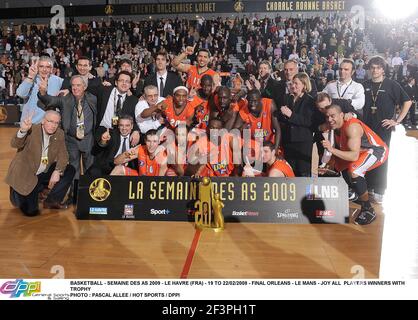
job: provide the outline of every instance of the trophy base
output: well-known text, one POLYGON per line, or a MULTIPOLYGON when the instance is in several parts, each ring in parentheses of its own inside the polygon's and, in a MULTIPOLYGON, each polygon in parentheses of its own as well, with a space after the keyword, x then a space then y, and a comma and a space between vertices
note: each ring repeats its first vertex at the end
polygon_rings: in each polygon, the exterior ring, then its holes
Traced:
POLYGON ((214 227, 203 225, 195 224, 195 228, 199 230, 211 230, 215 232, 220 232, 224 230, 224 227, 214 227))

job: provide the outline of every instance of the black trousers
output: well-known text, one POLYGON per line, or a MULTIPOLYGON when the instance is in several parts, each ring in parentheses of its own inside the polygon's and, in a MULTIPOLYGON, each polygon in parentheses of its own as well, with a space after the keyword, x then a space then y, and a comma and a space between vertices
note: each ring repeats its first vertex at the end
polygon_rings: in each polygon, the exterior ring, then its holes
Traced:
MULTIPOLYGON (((387 175, 389 158, 383 163, 383 164, 376 168, 370 171, 366 172, 365 178, 367 183, 368 190, 372 190, 376 193, 380 194, 384 194, 387 187, 387 175)), ((387 130, 384 128, 379 129, 375 131, 382 139, 387 145, 389 147, 390 147, 390 143, 392 130, 387 130)), ((389 156, 390 158, 390 148, 389 149, 389 156)))
POLYGON ((312 153, 313 141, 308 141, 306 142, 291 142, 283 145, 284 153, 284 158, 289 164, 292 168, 294 172, 296 177, 311 177, 312 157, 312 153))
MULTIPOLYGON (((55 169, 56 163, 52 164, 47 172, 41 173, 37 176, 39 181, 31 193, 25 196, 18 193, 14 189, 10 188, 10 199, 13 205, 20 208, 21 211, 27 216, 35 216, 39 214, 38 200, 38 196, 41 191, 48 185, 50 178, 52 174, 55 169)), ((71 165, 67 165, 63 175, 60 179, 58 183, 53 187, 45 201, 50 202, 56 202, 61 203, 64 198, 66 193, 72 182, 73 178, 75 174, 75 169, 71 165)))

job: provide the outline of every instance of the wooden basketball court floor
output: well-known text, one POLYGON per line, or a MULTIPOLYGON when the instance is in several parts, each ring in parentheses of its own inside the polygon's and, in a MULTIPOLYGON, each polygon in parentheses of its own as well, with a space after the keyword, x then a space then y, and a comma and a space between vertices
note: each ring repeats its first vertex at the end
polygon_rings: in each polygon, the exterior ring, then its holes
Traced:
MULTIPOLYGON (((55 277, 76 278, 353 278, 381 278, 383 270, 386 275, 405 278, 418 277, 417 258, 417 209, 409 206, 405 212, 398 212, 396 206, 388 206, 392 212, 377 206, 378 218, 371 225, 362 227, 351 223, 346 225, 293 225, 228 223, 224 232, 218 233, 207 231, 200 233, 195 230, 192 223, 180 222, 104 221, 77 221, 74 215, 75 207, 65 211, 43 210, 41 215, 33 218, 25 217, 8 202, 9 190, 4 180, 8 166, 15 152, 10 146, 10 140, 17 128, 0 127, 0 247, 0 278, 51 278, 55 277), (398 246, 404 239, 407 224, 412 231, 411 242, 407 249, 398 246), (409 221, 397 222, 399 216, 409 216, 409 221), (388 219, 394 221, 393 228, 387 228, 388 219), (390 229, 392 234, 384 234, 390 229), (380 265, 384 260, 387 265, 380 265)), ((408 142, 408 155, 418 151, 417 140, 403 136, 408 142)), ((411 172, 399 171, 395 175, 401 179, 411 179, 411 172)), ((403 161, 392 154, 392 162, 403 161)), ((418 178, 416 161, 413 179, 418 178)), ((401 163, 398 168, 405 168, 401 163)))

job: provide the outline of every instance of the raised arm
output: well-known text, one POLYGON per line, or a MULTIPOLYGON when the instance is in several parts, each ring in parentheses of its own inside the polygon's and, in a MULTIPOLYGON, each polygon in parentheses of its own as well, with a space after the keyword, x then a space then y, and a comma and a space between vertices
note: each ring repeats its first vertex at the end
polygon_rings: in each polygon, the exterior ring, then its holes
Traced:
POLYGON ((190 64, 186 64, 182 63, 183 60, 187 58, 188 55, 192 55, 194 52, 196 44, 192 47, 190 46, 186 47, 186 50, 179 55, 175 57, 174 58, 172 61, 172 65, 176 70, 187 73, 189 70, 191 66, 190 64))

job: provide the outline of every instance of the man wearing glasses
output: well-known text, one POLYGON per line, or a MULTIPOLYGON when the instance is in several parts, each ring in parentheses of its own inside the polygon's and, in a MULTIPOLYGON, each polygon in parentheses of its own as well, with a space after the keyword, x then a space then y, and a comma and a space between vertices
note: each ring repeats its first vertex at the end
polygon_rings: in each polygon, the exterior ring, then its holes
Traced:
POLYGON ((25 101, 22 112, 21 121, 23 121, 28 115, 33 113, 32 122, 35 124, 39 124, 43 118, 45 113, 42 105, 37 96, 41 81, 47 81, 47 93, 50 95, 55 96, 60 90, 63 80, 62 78, 51 74, 52 73, 53 63, 49 57, 45 56, 33 57, 28 75, 19 86, 16 91, 17 96, 22 97, 25 101))
POLYGON ((20 123, 20 128, 17 133, 12 139, 11 146, 19 150, 10 164, 5 182, 10 185, 10 199, 12 204, 17 207, 27 216, 35 216, 39 214, 38 201, 39 194, 47 187, 50 191, 43 204, 44 208, 49 209, 67 209, 66 205, 61 203, 72 181, 75 171, 73 167, 68 164, 68 157, 63 130, 59 128, 61 117, 59 113, 53 110, 45 111, 41 124, 37 124, 33 125, 32 120, 34 112, 29 113, 20 123))
MULTIPOLYGON (((100 86, 98 91, 97 100, 98 115, 97 113, 98 134, 102 135, 106 129, 114 129, 118 127, 118 120, 123 115, 128 115, 135 119, 135 109, 138 99, 133 95, 129 95, 128 93, 130 89, 133 78, 132 74, 126 71, 121 71, 115 75, 115 87, 105 86, 100 86)), ((130 137, 130 142, 134 147, 139 143, 140 139, 139 127, 136 122, 134 122, 133 131, 130 137)))
MULTIPOLYGON (((394 127, 401 123, 408 113, 412 103, 407 94, 397 82, 385 77, 386 62, 381 56, 374 56, 369 61, 369 68, 371 72, 371 80, 365 81, 363 85, 365 89, 365 103, 363 113, 364 122, 372 130, 390 147, 391 134, 394 127), (397 114, 398 106, 401 113, 397 114)), ((365 176, 372 200, 377 203, 382 203, 385 190, 387 186, 387 174, 388 160, 384 164, 372 171, 368 172, 365 176)))

